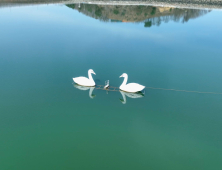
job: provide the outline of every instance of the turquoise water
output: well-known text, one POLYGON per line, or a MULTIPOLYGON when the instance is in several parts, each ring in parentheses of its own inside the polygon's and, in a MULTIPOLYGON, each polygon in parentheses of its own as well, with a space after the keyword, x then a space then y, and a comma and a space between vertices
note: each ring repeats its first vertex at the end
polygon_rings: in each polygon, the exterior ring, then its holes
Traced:
POLYGON ((113 22, 112 18, 103 21, 99 18, 90 16, 64 5, 39 5, 8 8, 0 8, 0 65, 1 77, 0 90, 1 94, 0 101, 0 170, 13 170, 86 169, 111 169, 116 169, 191 170, 218 170, 222 168, 222 137, 221 133, 222 125, 222 94, 197 93, 154 89, 146 88, 144 97, 134 98, 127 97, 124 105, 123 98, 120 92, 116 91, 93 90, 93 96, 89 95, 89 90, 80 90, 74 87, 72 77, 87 76, 87 71, 90 67, 97 73, 93 77, 99 85, 104 85, 105 80, 110 80, 110 85, 117 87, 122 83, 123 79, 118 77, 125 72, 129 74, 129 82, 136 82, 148 87, 194 91, 222 93, 222 81, 221 77, 222 67, 222 33, 221 11, 210 11, 200 16, 192 18, 185 22, 173 20, 156 25, 145 27, 144 23, 151 21, 129 22, 113 22))

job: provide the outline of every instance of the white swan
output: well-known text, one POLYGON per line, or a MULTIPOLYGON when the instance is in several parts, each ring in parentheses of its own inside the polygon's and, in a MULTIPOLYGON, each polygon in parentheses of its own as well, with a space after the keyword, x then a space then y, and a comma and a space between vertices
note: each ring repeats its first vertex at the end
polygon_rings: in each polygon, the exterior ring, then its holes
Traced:
POLYGON ((119 89, 124 91, 133 93, 141 91, 146 87, 144 86, 136 83, 132 83, 126 84, 128 79, 128 75, 125 73, 124 73, 119 77, 124 77, 124 81, 123 82, 119 88, 119 89))
POLYGON ((140 98, 144 97, 144 93, 143 95, 140 91, 140 93, 130 93, 122 91, 120 91, 121 94, 123 98, 123 100, 121 99, 119 100, 123 103, 121 104, 126 104, 126 96, 128 96, 130 98, 140 98))
POLYGON ((88 77, 90 78, 83 77, 79 77, 73 78, 73 81, 78 84, 84 86, 95 86, 95 83, 93 79, 91 74, 95 74, 96 75, 94 71, 91 69, 89 69, 88 72, 88 77))

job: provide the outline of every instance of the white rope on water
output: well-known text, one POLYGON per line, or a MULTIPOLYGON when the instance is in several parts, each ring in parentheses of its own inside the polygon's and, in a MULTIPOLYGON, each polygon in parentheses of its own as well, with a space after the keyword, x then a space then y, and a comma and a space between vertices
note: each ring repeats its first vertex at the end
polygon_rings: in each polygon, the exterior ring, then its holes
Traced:
MULTIPOLYGON (((206 92, 196 91, 180 90, 175 89, 159 88, 151 87, 147 87, 145 88, 157 90, 173 91, 182 92, 193 93, 208 94, 215 94, 222 95, 222 93, 212 92, 206 92)), ((119 91, 119 87, 108 86, 110 87, 108 88, 103 88, 106 86, 102 85, 96 85, 95 89, 109 91, 119 91)))
POLYGON ((146 88, 160 90, 174 91, 182 92, 193 93, 198 93, 211 94, 220 94, 221 96, 222 93, 212 92, 207 92, 195 91, 181 90, 173 89, 159 88, 150 87, 146 87, 146 88))

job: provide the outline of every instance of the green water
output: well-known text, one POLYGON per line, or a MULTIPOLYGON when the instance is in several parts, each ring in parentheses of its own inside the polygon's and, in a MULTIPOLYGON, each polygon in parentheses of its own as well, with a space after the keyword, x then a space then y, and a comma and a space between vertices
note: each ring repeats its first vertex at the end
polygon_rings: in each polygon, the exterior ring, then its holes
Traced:
MULTIPOLYGON (((167 21, 160 22, 160 18, 153 18, 142 21, 136 19, 128 23, 112 21, 119 21, 124 19, 103 17, 103 10, 95 12, 93 8, 87 7, 89 13, 73 8, 63 5, 40 5, 8 8, 0 8, 0 69, 1 73, 0 94, 0 170, 67 170, 71 169, 108 170, 128 169, 147 170, 218 170, 222 168, 222 113, 222 94, 197 93, 163 90, 146 88, 144 97, 134 98, 126 97, 126 104, 122 103, 123 97, 119 91, 109 92, 93 89, 93 100, 89 95, 89 90, 80 90, 74 87, 72 77, 87 76, 87 70, 91 68, 97 73, 93 76, 98 84, 104 85, 105 80, 110 80, 110 85, 117 87, 124 81, 119 76, 125 72, 129 74, 129 82, 136 82, 149 87, 193 91, 222 93, 222 33, 221 11, 206 11, 197 16, 195 10, 190 12, 195 15, 189 18, 187 14, 177 16, 172 14, 167 21)), ((115 15, 123 13, 119 10, 115 15)))

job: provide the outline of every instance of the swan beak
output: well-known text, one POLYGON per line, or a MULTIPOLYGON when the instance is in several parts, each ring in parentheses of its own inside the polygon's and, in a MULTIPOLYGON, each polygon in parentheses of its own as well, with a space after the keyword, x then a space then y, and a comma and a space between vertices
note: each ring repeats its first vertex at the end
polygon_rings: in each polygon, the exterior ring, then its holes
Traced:
POLYGON ((94 72, 92 73, 96 75, 96 73, 94 72))
POLYGON ((119 78, 123 77, 122 74, 119 78))

